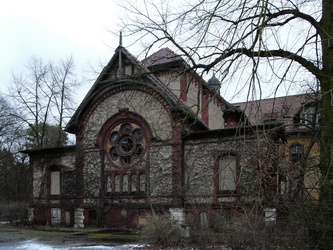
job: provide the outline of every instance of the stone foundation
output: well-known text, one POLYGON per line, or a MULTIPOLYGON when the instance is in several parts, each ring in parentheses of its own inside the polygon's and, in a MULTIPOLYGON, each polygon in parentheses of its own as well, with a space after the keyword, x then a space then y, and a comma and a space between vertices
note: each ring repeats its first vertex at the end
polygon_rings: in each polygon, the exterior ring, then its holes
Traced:
POLYGON ((82 208, 76 208, 75 210, 74 219, 75 219, 74 223, 74 227, 77 228, 83 228, 84 226, 84 209, 82 208))

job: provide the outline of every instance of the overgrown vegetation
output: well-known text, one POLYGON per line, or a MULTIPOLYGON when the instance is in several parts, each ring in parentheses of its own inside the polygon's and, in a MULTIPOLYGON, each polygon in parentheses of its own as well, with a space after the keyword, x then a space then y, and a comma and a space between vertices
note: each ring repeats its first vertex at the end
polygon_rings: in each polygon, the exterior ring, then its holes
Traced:
MULTIPOLYGON (((197 249, 213 249, 225 247, 227 249, 319 249, 320 246, 315 244, 314 241, 309 238, 310 230, 309 224, 311 223, 305 215, 303 218, 306 222, 295 220, 295 214, 286 214, 275 222, 271 223, 265 223, 263 213, 255 214, 253 210, 249 215, 242 211, 236 216, 230 217, 230 214, 217 214, 209 225, 202 225, 197 215, 187 220, 187 228, 176 223, 169 214, 151 216, 146 226, 142 229, 142 233, 145 238, 151 238, 157 243, 161 243, 160 247, 172 247, 174 248, 193 247, 197 249), (184 237, 184 230, 189 230, 189 237, 184 237)), ((298 214, 296 218, 301 218, 298 214)), ((293 213, 297 212, 294 208, 293 213)))
POLYGON ((179 226, 176 222, 170 215, 171 214, 164 213, 166 214, 158 215, 160 214, 155 214, 149 217, 147 225, 144 226, 142 230, 142 235, 145 237, 153 238, 154 239, 158 242, 163 243, 167 243, 172 242, 179 241, 180 237, 180 230, 181 230, 179 226))
POLYGON ((3 202, 5 203, 0 203, 0 221, 4 221, 8 222, 12 224, 27 224, 28 214, 28 209, 27 211, 28 203, 26 202, 3 202))

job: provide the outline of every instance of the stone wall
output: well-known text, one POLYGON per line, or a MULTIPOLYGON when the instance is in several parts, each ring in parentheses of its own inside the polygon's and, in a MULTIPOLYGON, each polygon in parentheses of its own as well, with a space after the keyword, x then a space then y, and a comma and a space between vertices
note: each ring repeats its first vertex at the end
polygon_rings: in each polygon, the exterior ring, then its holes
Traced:
POLYGON ((67 153, 55 153, 49 154, 47 153, 39 155, 32 155, 30 156, 33 163, 33 167, 31 175, 32 177, 31 183, 32 185, 32 194, 35 200, 40 203, 44 203, 47 197, 47 188, 49 183, 48 176, 49 171, 50 167, 59 167, 60 172, 60 176, 66 174, 75 170, 75 152, 67 153))
MULTIPOLYGON (((216 136, 209 139, 202 139, 186 141, 185 146, 185 159, 184 172, 185 176, 184 181, 184 187, 186 202, 190 204, 210 204, 217 201, 214 200, 218 186, 217 181, 217 162, 220 155, 231 152, 232 154, 237 155, 238 174, 239 178, 237 185, 241 185, 243 176, 249 171, 248 167, 254 151, 258 148, 262 148, 266 141, 264 137, 265 136, 254 135, 250 136, 237 137, 235 136, 221 137, 216 136)), ((234 199, 223 198, 219 201, 234 201, 234 199)))
POLYGON ((141 91, 133 90, 125 91, 112 95, 101 102, 95 109, 93 114, 89 118, 83 134, 83 143, 85 147, 92 147, 96 144, 98 135, 104 123, 111 117, 116 114, 122 109, 127 109, 131 112, 133 112, 143 117, 149 125, 154 137, 164 140, 170 139, 172 130, 170 117, 165 109, 158 100, 157 100, 152 96, 141 91))

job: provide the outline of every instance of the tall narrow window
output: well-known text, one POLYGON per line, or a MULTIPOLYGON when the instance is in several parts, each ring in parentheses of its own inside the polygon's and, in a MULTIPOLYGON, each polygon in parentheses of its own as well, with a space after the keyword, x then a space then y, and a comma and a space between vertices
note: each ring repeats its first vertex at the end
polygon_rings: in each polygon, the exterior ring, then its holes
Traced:
POLYGON ((237 177, 236 172, 237 166, 236 157, 232 155, 224 155, 226 156, 222 156, 219 160, 219 177, 218 181, 219 181, 218 185, 219 189, 219 193, 224 194, 231 194, 235 192, 236 190, 236 184, 237 180, 236 179, 237 177))
POLYGON ((291 162, 297 164, 295 163, 300 163, 302 159, 303 155, 303 146, 300 144, 294 144, 296 145, 292 145, 290 149, 290 156, 291 162))
POLYGON ((122 177, 118 174, 119 175, 115 175, 114 178, 115 186, 114 188, 116 193, 118 193, 122 190, 120 190, 121 186, 121 181, 120 177, 122 177))
POLYGON ((111 193, 112 191, 112 176, 110 175, 107 176, 106 185, 106 191, 107 193, 111 193))
POLYGON ((132 176, 131 174, 131 192, 137 192, 137 175, 133 174, 132 176))
POLYGON ((140 174, 139 178, 140 182, 140 192, 146 192, 146 178, 145 174, 140 174))
POLYGON ((60 187, 60 171, 58 170, 51 170, 50 175, 50 195, 60 195, 61 190, 60 187))
POLYGON ((128 188, 129 182, 129 180, 128 175, 123 175, 123 190, 121 191, 126 192, 130 191, 129 190, 128 188))
POLYGON ((200 226, 203 228, 207 228, 209 224, 208 216, 207 212, 200 212, 200 226))

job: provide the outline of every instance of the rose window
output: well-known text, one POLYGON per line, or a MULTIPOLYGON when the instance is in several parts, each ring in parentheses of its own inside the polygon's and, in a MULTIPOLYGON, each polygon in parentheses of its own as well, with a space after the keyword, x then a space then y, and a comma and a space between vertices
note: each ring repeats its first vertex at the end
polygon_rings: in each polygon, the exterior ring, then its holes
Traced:
POLYGON ((111 133, 109 142, 110 144, 109 154, 112 161, 118 165, 124 166, 128 166, 137 163, 144 153, 145 139, 141 130, 136 124, 125 123, 114 128, 111 133))

